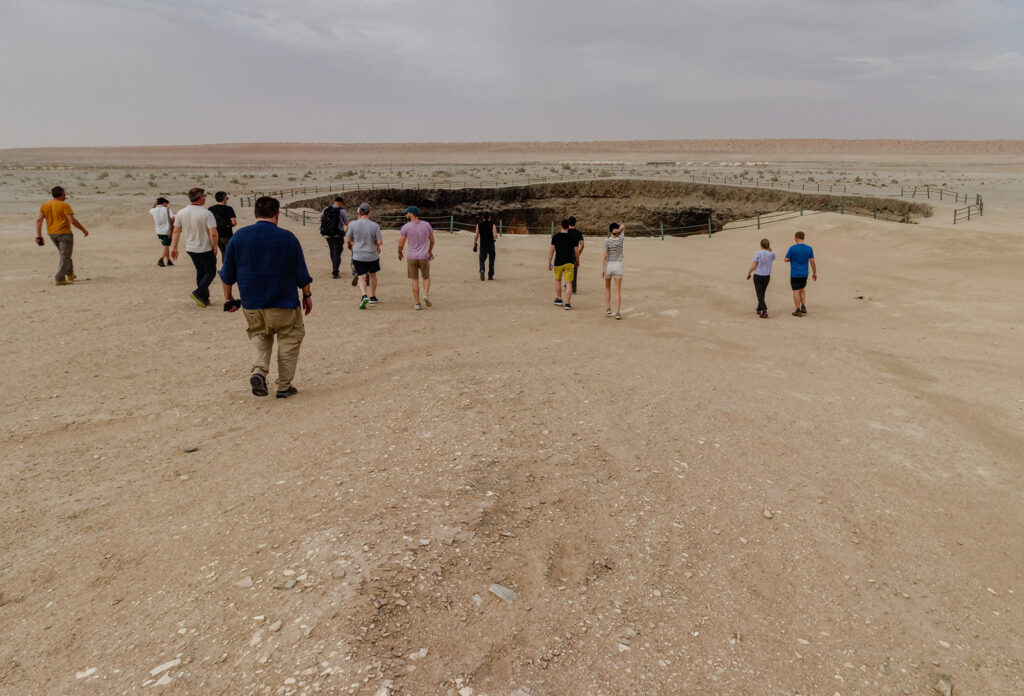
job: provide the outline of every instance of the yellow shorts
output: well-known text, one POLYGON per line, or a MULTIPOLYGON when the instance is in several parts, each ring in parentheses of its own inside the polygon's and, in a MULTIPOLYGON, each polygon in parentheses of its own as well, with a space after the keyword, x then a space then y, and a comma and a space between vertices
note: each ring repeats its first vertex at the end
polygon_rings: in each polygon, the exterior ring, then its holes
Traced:
POLYGON ((571 263, 562 265, 554 266, 555 279, 561 281, 572 282, 574 278, 575 265, 571 263))

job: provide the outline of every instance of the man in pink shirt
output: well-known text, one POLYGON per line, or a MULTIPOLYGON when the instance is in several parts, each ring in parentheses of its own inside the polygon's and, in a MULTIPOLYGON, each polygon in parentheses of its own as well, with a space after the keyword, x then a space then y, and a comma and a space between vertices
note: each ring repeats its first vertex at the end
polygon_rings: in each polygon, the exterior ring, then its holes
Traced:
POLYGON ((408 276, 411 282, 415 310, 421 310, 419 279, 422 275, 424 293, 421 302, 428 307, 433 306, 429 298, 430 284, 430 260, 434 259, 433 250, 435 241, 432 226, 427 222, 419 219, 419 209, 415 206, 410 206, 404 211, 408 221, 401 229, 401 236, 398 247, 398 259, 402 261, 404 248, 407 240, 409 244, 407 264, 408 276))

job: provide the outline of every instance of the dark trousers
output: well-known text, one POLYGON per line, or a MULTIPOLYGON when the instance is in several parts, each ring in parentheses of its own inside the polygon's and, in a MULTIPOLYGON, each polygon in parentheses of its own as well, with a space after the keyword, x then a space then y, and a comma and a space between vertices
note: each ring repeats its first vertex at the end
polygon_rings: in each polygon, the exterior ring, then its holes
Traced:
POLYGON ((577 259, 574 265, 574 272, 572 284, 572 291, 574 294, 577 293, 577 286, 579 274, 579 264, 577 259))
POLYGON ((768 310, 765 302, 765 293, 770 281, 770 276, 766 275, 753 275, 754 286, 758 302, 757 311, 762 312, 768 310))
POLYGON ((223 259, 226 252, 226 248, 230 240, 232 235, 228 234, 227 236, 218 236, 218 246, 221 252, 221 258, 223 259))
POLYGON ((486 246, 482 245, 479 248, 479 257, 480 271, 482 274, 485 270, 485 263, 489 258, 488 271, 488 277, 492 279, 494 275, 495 255, 495 245, 486 246))
POLYGON ((332 266, 332 274, 338 274, 344 247, 344 237, 340 236, 325 236, 328 245, 332 266))
POLYGON ((196 269, 196 278, 197 286, 193 293, 199 298, 209 305, 210 296, 209 287, 216 275, 216 254, 213 250, 205 252, 188 252, 196 269))

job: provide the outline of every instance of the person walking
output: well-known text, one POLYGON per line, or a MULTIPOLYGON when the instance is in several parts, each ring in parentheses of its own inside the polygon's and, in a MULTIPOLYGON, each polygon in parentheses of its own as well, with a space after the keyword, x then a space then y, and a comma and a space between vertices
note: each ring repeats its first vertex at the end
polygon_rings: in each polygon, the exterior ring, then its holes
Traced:
POLYGON ((804 231, 797 231, 795 235, 793 244, 786 253, 785 262, 790 263, 791 279, 795 309, 793 316, 802 317, 807 315, 806 304, 806 289, 809 270, 815 283, 817 278, 816 265, 812 247, 805 243, 805 235, 804 231))
POLYGON ((485 281, 485 262, 488 266, 486 276, 489 281, 494 279, 495 255, 495 245, 498 237, 497 230, 491 219, 491 213, 485 212, 482 216, 482 220, 476 225, 473 251, 479 250, 479 272, 481 281, 485 281))
POLYGON ((149 212, 154 219, 156 234, 161 244, 161 256, 157 263, 158 267, 173 266, 173 262, 170 257, 171 234, 173 227, 174 217, 168 199, 159 196, 149 212))
POLYGON ((336 279, 340 278, 339 270, 345 242, 345 236, 349 222, 349 217, 343 207, 343 200, 342 196, 336 196, 332 204, 323 209, 320 215, 320 232, 327 242, 332 266, 332 278, 336 279))
POLYGON ((179 240, 183 234, 186 242, 185 248, 193 263, 196 271, 196 287, 188 296, 201 308, 207 307, 210 302, 209 287, 216 275, 216 251, 218 247, 218 238, 217 223, 213 213, 203 207, 207 198, 203 188, 191 188, 188 193, 190 204, 177 213, 175 218, 171 242, 171 258, 177 261, 179 240))
POLYGON ((419 209, 415 206, 410 206, 404 211, 408 221, 401 229, 401 235, 398 246, 398 260, 402 261, 404 247, 407 239, 409 243, 409 250, 407 262, 408 277, 411 281, 411 286, 415 310, 421 310, 419 277, 423 279, 423 294, 422 303, 428 307, 433 306, 429 297, 430 287, 430 261, 434 258, 433 249, 435 244, 434 231, 429 223, 419 218, 419 209))
POLYGON ((222 263, 226 247, 232 236, 234 227, 237 226, 237 218, 233 207, 227 205, 228 195, 223 191, 217 191, 215 195, 216 204, 210 207, 209 211, 213 214, 217 224, 217 229, 218 235, 217 244, 221 253, 222 263))
POLYGON ((760 243, 761 249, 754 255, 752 264, 748 270, 747 280, 753 279, 754 287, 758 302, 756 312, 760 318, 768 318, 765 294, 770 281, 772 266, 776 256, 770 247, 769 239, 762 239, 760 243))
POLYGON ((347 247, 351 251, 353 263, 361 296, 359 309, 365 309, 368 304, 375 305, 379 301, 376 296, 377 274, 380 270, 380 252, 383 242, 381 227, 369 218, 371 208, 369 202, 361 202, 357 210, 357 219, 349 224, 346 236, 347 247))
POLYGON ((52 199, 42 204, 35 222, 36 242, 38 246, 43 246, 42 227, 45 220, 47 234, 58 250, 60 263, 55 277, 55 286, 70 285, 77 277, 72 260, 74 237, 71 227, 79 228, 85 238, 89 234, 85 227, 76 219, 72 207, 66 201, 66 192, 62 187, 56 186, 51 189, 52 199))
POLYGON ((569 231, 575 238, 578 244, 578 249, 574 266, 574 271, 572 281, 572 293, 577 295, 577 292, 580 262, 580 258, 583 252, 585 244, 582 232, 576 228, 577 220, 573 215, 568 218, 569 226, 569 231))
POLYGON ((624 252, 623 247, 625 227, 614 221, 609 226, 610 235, 604 242, 602 265, 602 276, 605 286, 605 292, 606 316, 612 316, 611 303, 611 292, 613 280, 615 287, 615 319, 621 320, 621 289, 624 267, 623 268, 624 252))
POLYGON ((578 242, 575 235, 571 234, 569 230, 570 224, 569 219, 561 220, 559 231, 552 235, 548 259, 548 271, 554 271, 556 296, 554 302, 555 306, 563 306, 565 310, 572 310, 571 301, 573 293, 572 285, 578 256, 578 242), (566 297, 563 303, 563 288, 566 297))
POLYGON ((276 386, 276 398, 287 398, 299 392, 293 384, 301 345, 305 334, 303 316, 311 313, 313 306, 311 288, 312 279, 309 275, 301 245, 293 233, 278 226, 281 205, 277 199, 265 196, 257 199, 254 208, 256 223, 238 230, 224 256, 220 276, 224 289, 225 311, 234 312, 241 308, 245 317, 252 351, 252 366, 249 381, 252 393, 257 396, 268 395, 267 377, 275 336, 277 340, 278 372, 276 386), (233 299, 232 288, 237 281, 240 300, 233 299), (301 304, 298 295, 299 288, 302 293, 301 304))

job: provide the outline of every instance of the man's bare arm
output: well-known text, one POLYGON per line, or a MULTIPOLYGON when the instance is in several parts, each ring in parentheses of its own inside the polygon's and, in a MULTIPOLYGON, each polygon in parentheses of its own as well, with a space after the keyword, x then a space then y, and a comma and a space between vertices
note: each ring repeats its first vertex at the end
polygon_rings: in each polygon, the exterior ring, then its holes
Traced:
POLYGON ((41 239, 42 235, 42 224, 45 218, 42 212, 38 213, 35 223, 36 231, 36 237, 41 239))
POLYGON ((67 217, 70 223, 75 227, 82 231, 84 237, 87 237, 89 233, 83 225, 79 222, 77 220, 73 214, 69 214, 67 217))

